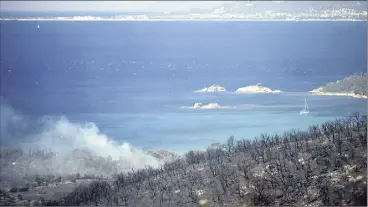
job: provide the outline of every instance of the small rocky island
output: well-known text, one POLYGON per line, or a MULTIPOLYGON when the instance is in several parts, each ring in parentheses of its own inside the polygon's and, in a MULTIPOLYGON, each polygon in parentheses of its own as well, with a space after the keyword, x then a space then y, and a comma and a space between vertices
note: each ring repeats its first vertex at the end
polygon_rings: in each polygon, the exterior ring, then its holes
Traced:
POLYGON ((221 106, 217 103, 201 104, 203 103, 195 103, 191 106, 184 106, 179 108, 182 109, 192 109, 203 110, 201 109, 205 110, 208 109, 206 110, 213 109, 227 109, 234 108, 236 107, 226 106, 221 106))
POLYGON ((234 92, 239 93, 279 93, 282 91, 280 90, 273 90, 267 87, 261 85, 263 84, 259 83, 255 85, 246 86, 246 87, 239 88, 234 92))
POLYGON ((209 87, 206 87, 202 89, 194 91, 194 92, 201 93, 207 93, 205 92, 209 93, 220 92, 225 92, 226 90, 225 88, 216 84, 213 85, 209 87))

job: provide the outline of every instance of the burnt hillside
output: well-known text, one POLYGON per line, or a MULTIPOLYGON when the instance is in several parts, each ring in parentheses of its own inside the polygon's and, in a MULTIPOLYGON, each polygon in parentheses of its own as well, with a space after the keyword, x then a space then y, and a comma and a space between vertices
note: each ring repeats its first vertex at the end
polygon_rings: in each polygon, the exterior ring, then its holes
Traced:
MULTIPOLYGON (((189 151, 184 157, 165 164, 158 168, 132 169, 131 172, 118 174, 108 180, 97 179, 88 185, 81 185, 73 191, 58 199, 50 199, 40 198, 37 204, 48 205, 92 205, 105 206, 109 205, 128 206, 198 206, 199 200, 204 199, 209 201, 208 206, 239 206, 244 204, 250 206, 288 205, 305 206, 367 206, 367 116, 354 116, 329 122, 319 125, 310 126, 308 131, 292 130, 281 135, 273 135, 263 134, 251 140, 247 139, 237 140, 233 137, 228 138, 226 144, 209 147, 206 151, 189 151)), ((18 198, 19 192, 2 192, 2 202, 8 202, 5 198, 13 197, 13 202, 27 202, 18 198)))

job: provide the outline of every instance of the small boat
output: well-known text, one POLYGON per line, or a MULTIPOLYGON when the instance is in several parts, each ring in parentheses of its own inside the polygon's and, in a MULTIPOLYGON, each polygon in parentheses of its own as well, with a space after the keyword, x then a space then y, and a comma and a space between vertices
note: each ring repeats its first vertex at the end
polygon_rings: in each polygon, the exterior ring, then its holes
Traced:
POLYGON ((305 114, 309 114, 309 109, 306 98, 305 99, 305 104, 304 109, 300 111, 301 116, 302 115, 305 114))
POLYGON ((40 27, 40 25, 37 25, 38 30, 40 27))

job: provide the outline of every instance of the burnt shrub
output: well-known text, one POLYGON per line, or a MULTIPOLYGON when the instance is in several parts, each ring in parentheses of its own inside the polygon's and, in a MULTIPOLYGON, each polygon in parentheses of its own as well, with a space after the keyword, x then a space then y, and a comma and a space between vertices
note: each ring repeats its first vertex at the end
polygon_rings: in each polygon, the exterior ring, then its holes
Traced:
POLYGON ((14 193, 18 192, 18 188, 16 187, 12 187, 9 191, 9 192, 14 193))
POLYGON ((29 187, 21 187, 20 189, 19 187, 19 192, 25 192, 29 191, 29 187))

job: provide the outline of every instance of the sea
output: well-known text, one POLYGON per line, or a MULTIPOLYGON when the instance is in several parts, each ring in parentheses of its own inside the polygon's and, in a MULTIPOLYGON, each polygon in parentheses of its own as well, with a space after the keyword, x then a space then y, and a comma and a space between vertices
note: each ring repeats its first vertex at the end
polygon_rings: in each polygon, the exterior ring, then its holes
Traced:
POLYGON ((191 149, 203 150, 213 143, 224 143, 231 135, 238 139, 252 139, 263 133, 278 134, 294 129, 306 130, 309 126, 352 115, 356 112, 367 114, 367 100, 348 97, 326 96, 311 96, 308 91, 357 73, 367 72, 367 22, 329 22, 225 21, 169 21, 165 22, 131 21, 114 22, 62 21, 1 21, 1 140, 3 145, 28 145, 41 143, 53 148, 62 146, 67 149, 79 147, 90 147, 106 156, 112 150, 126 149, 139 151, 163 149, 175 152, 184 152, 191 149), (272 94, 243 94, 233 93, 236 89, 256 83, 284 93, 272 94), (180 109, 183 106, 190 106, 197 102, 205 104, 216 103, 222 106, 248 105, 253 107, 205 110, 180 109), (226 87, 227 93, 193 93, 197 90, 216 84, 226 87), (311 113, 300 115, 306 98, 311 113), (58 138, 59 142, 46 140, 58 138))

